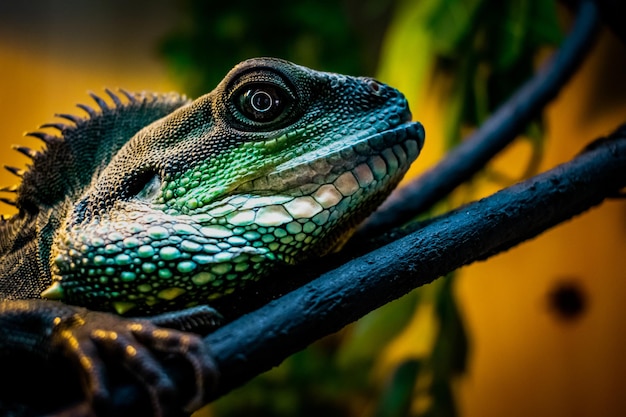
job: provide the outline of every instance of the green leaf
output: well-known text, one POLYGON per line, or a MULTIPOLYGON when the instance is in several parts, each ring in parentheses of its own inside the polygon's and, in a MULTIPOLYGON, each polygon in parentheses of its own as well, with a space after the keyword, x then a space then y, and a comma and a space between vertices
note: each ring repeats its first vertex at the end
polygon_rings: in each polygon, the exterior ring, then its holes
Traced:
POLYGON ((432 7, 436 6, 438 0, 423 0, 418 2, 410 0, 400 0, 397 5, 392 18, 383 39, 377 73, 377 78, 384 82, 394 86, 406 95, 412 109, 416 109, 417 101, 428 87, 427 84, 435 59, 430 33, 426 30, 424 22, 432 7))
POLYGON ((372 416, 375 417, 403 417, 408 415, 413 399, 414 390, 419 372, 423 363, 417 360, 411 359, 400 364, 396 369, 392 377, 382 393, 376 409, 372 416))
POLYGON ((458 415, 454 394, 449 380, 438 379, 440 380, 434 380, 431 389, 432 400, 430 409, 419 417, 457 417, 458 415))
POLYGON ((534 0, 530 1, 531 7, 531 19, 532 23, 529 37, 534 45, 550 45, 554 46, 559 44, 564 40, 564 35, 559 22, 556 1, 534 0))
POLYGON ((493 19, 494 27, 494 33, 491 34, 490 39, 495 46, 491 64, 495 71, 508 69, 517 62, 522 55, 524 49, 528 26, 533 24, 530 21, 530 5, 528 0, 510 0, 502 3, 497 9, 503 13, 492 13, 489 19, 493 19))
POLYGON ((440 324, 440 331, 433 350, 432 363, 433 368, 436 377, 447 379, 466 371, 469 342, 459 310, 453 294, 453 286, 454 280, 452 274, 442 279, 443 283, 437 302, 436 309, 440 324))
POLYGON ((445 56, 455 56, 459 51, 462 46, 468 46, 468 40, 471 40, 473 32, 478 24, 479 11, 485 0, 439 0, 427 20, 426 27, 432 32, 432 40, 438 53, 445 56))

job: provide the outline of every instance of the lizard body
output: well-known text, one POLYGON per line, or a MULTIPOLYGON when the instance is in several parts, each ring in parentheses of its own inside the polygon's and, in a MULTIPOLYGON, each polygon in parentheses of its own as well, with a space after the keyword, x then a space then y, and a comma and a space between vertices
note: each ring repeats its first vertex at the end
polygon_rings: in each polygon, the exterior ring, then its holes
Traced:
POLYGON ((108 91, 112 105, 94 95, 99 110, 82 105, 89 115, 84 118, 61 114, 72 124, 43 125, 60 129, 61 137, 38 132, 32 133, 48 144, 42 153, 17 148, 34 159, 31 167, 23 173, 15 201, 20 213, 0 225, 0 300, 0 321, 31 303, 32 310, 47 319, 46 305, 57 305, 57 301, 36 300, 42 297, 62 300, 68 308, 79 306, 101 311, 147 315, 210 303, 245 286, 249 282, 265 279, 278 264, 293 264, 339 249, 354 229, 392 190, 422 149, 424 128, 412 119, 406 100, 398 91, 369 78, 319 72, 278 59, 261 58, 245 61, 234 68, 212 92, 193 101, 177 95, 126 94, 126 101, 108 91))
MULTIPOLYGON (((420 152, 424 135, 420 123, 411 122, 406 100, 400 93, 371 79, 318 72, 280 60, 258 59, 244 62, 233 69, 214 91, 190 103, 170 97, 165 100, 174 111, 141 129, 131 137, 96 146, 81 183, 67 186, 72 190, 58 203, 64 216, 46 218, 50 236, 38 236, 36 240, 47 239, 46 245, 38 245, 43 269, 49 261, 52 284, 42 295, 91 308, 122 313, 153 313, 209 302, 267 274, 278 263, 293 264, 312 256, 321 256, 340 246, 355 226, 385 198, 420 152)), ((31 199, 44 187, 35 182, 33 191, 25 190, 32 182, 27 174, 18 195, 18 206, 42 204, 31 199)))

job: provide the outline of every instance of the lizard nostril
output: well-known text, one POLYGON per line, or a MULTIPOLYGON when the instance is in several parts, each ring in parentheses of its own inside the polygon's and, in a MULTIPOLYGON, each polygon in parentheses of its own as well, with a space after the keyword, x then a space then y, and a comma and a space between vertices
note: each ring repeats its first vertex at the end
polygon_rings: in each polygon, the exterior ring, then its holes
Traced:
POLYGON ((373 79, 369 79, 367 84, 371 92, 376 95, 380 95, 381 93, 382 88, 381 84, 377 81, 373 79))

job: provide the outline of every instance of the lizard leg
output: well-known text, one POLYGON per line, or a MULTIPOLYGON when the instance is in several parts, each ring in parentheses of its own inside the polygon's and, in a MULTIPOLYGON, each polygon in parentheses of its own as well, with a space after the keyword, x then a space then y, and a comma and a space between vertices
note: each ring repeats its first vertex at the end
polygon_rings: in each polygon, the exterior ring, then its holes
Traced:
MULTIPOLYGON (((96 415, 129 415, 127 409, 139 410, 140 415, 175 416, 190 412, 201 406, 205 391, 215 383, 217 370, 200 337, 191 333, 158 327, 146 319, 129 319, 106 313, 90 311, 86 309, 43 300, 0 300, 0 321, 6 329, 13 329, 0 343, 0 361, 13 362, 18 358, 30 374, 30 378, 37 381, 48 380, 45 386, 55 393, 50 405, 42 405, 24 394, 19 398, 27 407, 46 408, 42 415, 76 406, 76 395, 59 386, 59 377, 71 381, 72 376, 83 381, 82 399, 96 415), (124 382, 140 386, 143 398, 117 398, 120 392, 115 390, 116 399, 111 396, 112 389, 124 382), (51 373, 46 373, 45 365, 51 357, 68 359, 67 365, 51 373), (30 365, 29 357, 38 358, 37 366, 30 365), (152 413, 145 412, 152 407, 152 413)), ((13 401, 10 394, 0 393, 0 405, 13 401)), ((22 394, 28 387, 8 387, 22 394)))

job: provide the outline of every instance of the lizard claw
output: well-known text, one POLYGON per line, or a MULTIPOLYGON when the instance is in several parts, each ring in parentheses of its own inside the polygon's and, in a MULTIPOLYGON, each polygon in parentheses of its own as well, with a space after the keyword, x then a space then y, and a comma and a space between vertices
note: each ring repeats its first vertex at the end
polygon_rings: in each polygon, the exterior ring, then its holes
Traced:
MULTIPOLYGON (((57 387, 59 376, 58 369, 50 375, 40 368, 34 378, 48 379, 54 391, 54 404, 47 407, 50 411, 64 409, 60 415, 75 416, 99 416, 152 415, 161 417, 174 416, 192 412, 203 405, 204 396, 215 384, 218 372, 201 338, 195 334, 158 326, 162 324, 189 329, 185 311, 175 315, 177 320, 157 316, 154 323, 147 319, 129 319, 106 313, 93 311, 52 301, 34 300, 0 302, 0 319, 17 325, 33 334, 32 340, 22 334, 6 342, 0 341, 0 354, 4 343, 13 350, 18 347, 27 354, 48 358, 67 358, 74 366, 82 380, 82 393, 57 387), (131 398, 119 386, 139 385, 140 398, 131 398), (41 340, 42 333, 46 335, 45 340, 41 340), (152 413, 146 412, 151 407, 152 413)), ((26 407, 42 407, 26 396, 26 407)), ((197 319, 198 310, 192 310, 186 314, 197 319)), ((5 398, 0 392, 0 411, 5 398)), ((72 381, 66 378, 64 384, 72 385, 72 381)))
POLYGON ((140 383, 147 393, 155 416, 168 416, 172 404, 176 404, 190 413, 201 406, 207 386, 215 383, 217 372, 216 367, 207 352, 202 340, 196 335, 176 330, 159 327, 145 319, 125 319, 106 313, 86 311, 79 319, 73 318, 59 325, 63 329, 59 331, 57 340, 66 352, 75 358, 87 381, 88 391, 92 397, 96 408, 108 408, 110 396, 108 389, 108 372, 112 361, 116 361, 140 383), (163 363, 176 361, 176 367, 185 367, 192 371, 194 384, 189 391, 193 393, 190 398, 181 398, 187 393, 177 389, 169 374, 164 370, 163 363), (107 364, 99 356, 107 359, 107 364))

